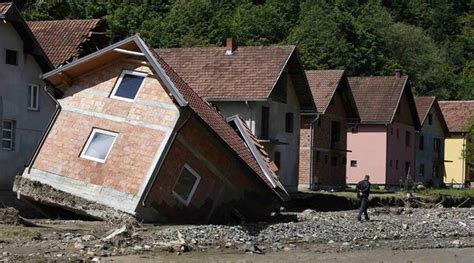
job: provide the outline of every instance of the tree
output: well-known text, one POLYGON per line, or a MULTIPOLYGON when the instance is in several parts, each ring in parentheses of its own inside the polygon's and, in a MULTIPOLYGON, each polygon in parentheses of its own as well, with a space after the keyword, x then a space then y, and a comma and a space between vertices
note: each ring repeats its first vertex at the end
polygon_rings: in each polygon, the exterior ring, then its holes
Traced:
POLYGON ((474 116, 472 117, 471 118, 469 124, 469 130, 466 135, 466 139, 467 141, 465 154, 466 160, 468 164, 471 168, 474 168, 474 116))

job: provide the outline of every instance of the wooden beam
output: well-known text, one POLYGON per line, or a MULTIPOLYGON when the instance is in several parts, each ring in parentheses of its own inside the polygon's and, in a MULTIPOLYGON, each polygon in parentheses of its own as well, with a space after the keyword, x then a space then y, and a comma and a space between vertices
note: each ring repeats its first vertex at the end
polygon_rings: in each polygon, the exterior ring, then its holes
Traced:
POLYGON ((140 52, 133 51, 119 48, 114 48, 116 49, 112 49, 117 52, 126 54, 130 55, 139 56, 144 56, 144 54, 140 52))
POLYGON ((70 85, 71 87, 72 82, 71 78, 65 73, 64 72, 59 72, 61 73, 58 73, 59 78, 60 77, 62 83, 69 87, 70 85))

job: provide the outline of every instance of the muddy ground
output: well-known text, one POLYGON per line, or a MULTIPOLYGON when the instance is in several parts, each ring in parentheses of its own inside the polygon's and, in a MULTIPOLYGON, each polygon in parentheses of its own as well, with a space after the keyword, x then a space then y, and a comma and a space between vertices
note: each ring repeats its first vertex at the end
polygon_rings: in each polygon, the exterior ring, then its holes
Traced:
MULTIPOLYGON (((138 262, 162 261, 206 259, 217 261, 278 261, 282 259, 298 258, 302 261, 308 261, 314 258, 340 259, 349 258, 362 259, 368 256, 380 255, 381 260, 393 252, 393 259, 402 258, 415 250, 426 256, 438 254, 446 256, 458 255, 458 259, 471 258, 474 247, 474 208, 446 208, 424 209, 402 208, 373 208, 368 211, 372 221, 359 223, 355 219, 355 211, 319 212, 309 210, 299 213, 288 213, 274 218, 272 223, 233 225, 168 225, 164 226, 144 225, 118 225, 105 222, 91 221, 43 220, 28 220, 37 226, 30 227, 12 223, 0 225, 0 261, 8 262, 69 261, 138 262), (432 254, 430 249, 437 249, 432 254), (399 252, 408 250, 407 254, 399 252)), ((446 262, 454 260, 451 256, 446 262)), ((431 262, 414 260, 413 262, 431 262)))

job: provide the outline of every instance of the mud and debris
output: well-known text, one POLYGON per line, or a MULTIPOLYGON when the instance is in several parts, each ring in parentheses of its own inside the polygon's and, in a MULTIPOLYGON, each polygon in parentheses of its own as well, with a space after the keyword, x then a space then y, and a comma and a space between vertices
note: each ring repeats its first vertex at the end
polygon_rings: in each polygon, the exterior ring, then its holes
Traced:
POLYGON ((100 261, 105 258, 129 255, 144 255, 156 253, 169 253, 182 254, 189 251, 204 252, 217 249, 245 254, 264 254, 289 251, 313 245, 324 251, 338 252, 377 249, 381 248, 389 249, 456 248, 474 247, 474 208, 446 208, 424 209, 402 208, 374 208, 369 210, 371 221, 359 222, 355 219, 356 211, 322 212, 308 210, 298 213, 288 213, 277 216, 272 222, 238 225, 168 225, 164 226, 123 224, 99 221, 32 220, 38 227, 27 227, 20 225, 8 225, 0 224, 0 260, 10 262, 34 260, 53 261, 100 261))
POLYGON ((124 222, 132 224, 136 223, 135 218, 131 215, 98 203, 89 201, 83 198, 55 189, 51 186, 27 179, 21 176, 16 176, 13 191, 16 192, 19 197, 29 199, 37 203, 68 210, 73 213, 101 220, 114 222, 116 223, 120 223, 124 222))

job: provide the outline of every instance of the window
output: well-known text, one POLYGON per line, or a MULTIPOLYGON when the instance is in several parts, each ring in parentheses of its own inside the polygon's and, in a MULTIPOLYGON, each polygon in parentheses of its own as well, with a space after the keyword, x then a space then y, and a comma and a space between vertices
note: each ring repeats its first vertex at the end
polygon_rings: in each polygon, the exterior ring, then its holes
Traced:
POLYGON ((337 166, 338 160, 338 158, 333 156, 331 159, 331 164, 333 167, 337 166))
POLYGON ((328 155, 323 156, 325 157, 325 164, 329 163, 328 162, 328 155))
POLYGON ((351 163, 351 167, 357 167, 357 160, 351 160, 350 165, 351 163))
POLYGON ((112 132, 107 131, 98 129, 93 129, 93 130, 80 156, 82 158, 83 158, 103 163, 105 162, 109 154, 117 136, 117 134, 112 132))
POLYGON ((347 160, 344 156, 342 159, 342 164, 345 165, 347 164, 347 160))
POLYGON ((411 146, 411 133, 408 131, 406 131, 405 136, 405 143, 407 147, 411 146))
POLYGON ((121 74, 112 92, 111 98, 114 98, 122 100, 130 101, 134 101, 142 85, 147 74, 145 73, 132 71, 124 70, 121 74))
POLYGON ((397 127, 396 132, 396 137, 398 140, 399 136, 399 130, 397 127))
POLYGON ((262 107, 261 126, 261 139, 266 140, 270 139, 269 138, 269 108, 264 106, 262 107))
POLYGON ((428 115, 428 121, 429 125, 432 125, 432 115, 430 112, 428 115))
POLYGON ((18 65, 18 56, 17 51, 6 49, 5 59, 5 63, 11 65, 18 65))
POLYGON ((419 138, 419 150, 424 150, 424 136, 421 135, 419 138))
POLYGON ((394 161, 390 160, 389 165, 391 167, 393 167, 393 162, 394 161))
POLYGON ((28 87, 28 110, 38 110, 39 108, 39 87, 36 85, 32 85, 31 83, 28 87))
POLYGON ((393 135, 393 128, 390 128, 390 134, 393 135))
POLYGON ((433 151, 437 153, 440 153, 441 151, 441 140, 438 138, 434 138, 433 141, 433 151))
POLYGON ((317 151, 315 153, 316 157, 315 155, 316 162, 319 162, 320 158, 320 153, 321 152, 317 151))
POLYGON ((280 163, 281 159, 281 155, 280 152, 276 151, 274 154, 274 162, 276 166, 280 169, 281 168, 280 164, 282 163, 280 163))
POLYGON ((333 149, 335 148, 335 144, 340 141, 340 133, 341 135, 340 123, 338 122, 332 121, 331 124, 331 148, 333 149))
POLYGON ((172 192, 175 197, 182 202, 187 206, 188 206, 196 190, 201 178, 188 164, 185 164, 181 171, 181 172, 173 188, 172 192))
POLYGON ((288 133, 292 133, 293 131, 293 122, 294 117, 293 113, 286 113, 285 118, 285 131, 288 133))
POLYGON ((5 150, 10 150, 10 151, 14 150, 15 146, 15 121, 11 120, 4 120, 2 123, 2 149, 5 150))
POLYGON ((409 175, 407 174, 411 173, 410 170, 410 166, 411 166, 410 162, 405 162, 405 175, 409 175))
POLYGON ((419 175, 420 177, 424 177, 425 169, 425 168, 424 164, 420 164, 419 171, 419 175))
POLYGON ((399 166, 399 162, 397 159, 395 164, 397 171, 399 166))

